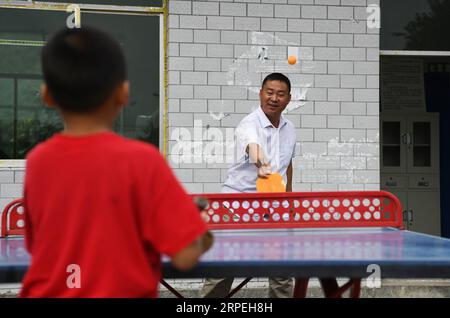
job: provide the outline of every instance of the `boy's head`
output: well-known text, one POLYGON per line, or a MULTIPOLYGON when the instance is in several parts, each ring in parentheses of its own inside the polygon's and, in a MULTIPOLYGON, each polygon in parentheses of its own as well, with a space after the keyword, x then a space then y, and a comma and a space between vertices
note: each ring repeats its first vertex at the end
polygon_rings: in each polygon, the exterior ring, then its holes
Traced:
POLYGON ((78 29, 64 29, 56 33, 48 42, 42 50, 42 66, 47 92, 60 110, 69 113, 85 113, 94 112, 108 100, 117 88, 127 80, 125 59, 119 44, 104 32, 95 29, 82 27, 78 29))

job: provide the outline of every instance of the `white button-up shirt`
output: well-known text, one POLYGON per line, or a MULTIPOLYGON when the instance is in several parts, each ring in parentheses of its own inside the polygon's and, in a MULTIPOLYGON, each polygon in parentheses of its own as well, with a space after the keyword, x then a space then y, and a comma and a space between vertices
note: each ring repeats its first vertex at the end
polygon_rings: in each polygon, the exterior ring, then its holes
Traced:
POLYGON ((289 165, 295 155, 296 134, 294 125, 288 120, 281 116, 278 128, 274 127, 263 111, 260 107, 242 119, 235 131, 236 139, 236 148, 237 152, 236 161, 228 170, 228 176, 222 188, 222 193, 256 192, 257 168, 250 158, 246 151, 247 147, 250 143, 257 143, 263 150, 265 155, 271 166, 272 172, 280 173, 286 184, 287 180, 286 172, 289 165))

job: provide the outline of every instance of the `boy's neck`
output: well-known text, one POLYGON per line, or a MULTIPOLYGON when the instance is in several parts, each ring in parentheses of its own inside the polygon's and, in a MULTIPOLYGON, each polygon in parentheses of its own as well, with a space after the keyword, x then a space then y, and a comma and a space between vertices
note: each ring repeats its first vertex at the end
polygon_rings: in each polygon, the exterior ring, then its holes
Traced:
POLYGON ((85 136, 99 133, 112 131, 111 130, 111 129, 106 128, 104 129, 98 127, 98 128, 93 129, 79 128, 81 129, 75 128, 71 128, 67 127, 61 132, 65 135, 72 136, 85 136))
POLYGON ((64 131, 62 133, 66 135, 75 136, 82 136, 94 134, 103 132, 112 131, 113 124, 113 120, 110 120, 103 118, 95 116, 86 114, 63 114, 64 121, 65 125, 64 131))

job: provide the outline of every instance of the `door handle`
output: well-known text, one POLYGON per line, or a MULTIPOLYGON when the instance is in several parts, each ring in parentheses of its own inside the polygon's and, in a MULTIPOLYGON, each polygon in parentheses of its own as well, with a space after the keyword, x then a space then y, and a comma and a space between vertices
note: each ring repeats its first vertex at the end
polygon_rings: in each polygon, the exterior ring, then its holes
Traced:
POLYGON ((429 182, 425 181, 420 181, 419 183, 418 181, 418 186, 423 187, 429 187, 429 182))
POLYGON ((397 181, 386 181, 385 185, 389 187, 397 187, 397 181))
POLYGON ((403 219, 403 223, 404 225, 408 225, 409 224, 408 219, 408 210, 403 210, 402 213, 403 219))
POLYGON ((409 148, 411 144, 412 140, 411 142, 411 134, 409 133, 404 133, 401 135, 402 143, 407 145, 408 147, 409 148))
POLYGON ((412 226, 414 221, 414 214, 413 210, 408 210, 408 226, 412 226))

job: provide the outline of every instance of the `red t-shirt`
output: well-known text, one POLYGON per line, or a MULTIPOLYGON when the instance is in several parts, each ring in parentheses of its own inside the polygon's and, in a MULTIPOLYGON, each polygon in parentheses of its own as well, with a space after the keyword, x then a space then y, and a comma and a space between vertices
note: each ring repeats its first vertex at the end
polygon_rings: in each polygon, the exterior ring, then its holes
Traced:
POLYGON ((58 134, 35 148, 28 154, 25 181, 25 191, 26 245, 32 257, 30 267, 23 281, 22 297, 158 297, 157 287, 161 276, 161 254, 172 256, 192 242, 206 231, 206 224, 202 220, 196 207, 172 173, 158 149, 145 143, 127 139, 110 132, 80 137, 74 137, 58 134))

